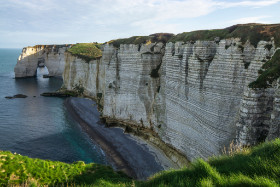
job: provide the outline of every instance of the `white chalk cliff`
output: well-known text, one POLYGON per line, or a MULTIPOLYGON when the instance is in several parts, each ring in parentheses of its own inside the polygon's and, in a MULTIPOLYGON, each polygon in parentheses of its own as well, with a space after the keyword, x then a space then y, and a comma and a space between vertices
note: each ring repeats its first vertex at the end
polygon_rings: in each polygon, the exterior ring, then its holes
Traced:
POLYGON ((49 50, 47 54, 44 49, 25 47, 15 68, 16 77, 35 76, 39 60, 44 58, 44 63, 48 68, 51 75, 63 75, 64 82, 63 87, 71 90, 77 85, 83 86, 86 94, 100 101, 102 108, 101 112, 103 117, 112 120, 116 120, 126 123, 148 128, 156 132, 163 141, 183 153, 190 159, 199 157, 206 158, 210 156, 219 154, 224 147, 235 141, 244 145, 251 145, 263 140, 279 137, 280 109, 280 97, 278 84, 271 88, 253 90, 247 86, 258 77, 258 71, 268 58, 272 56, 276 50, 273 42, 260 41, 256 48, 248 42, 240 48, 242 44, 239 38, 232 38, 219 41, 205 41, 166 43, 156 43, 136 45, 132 44, 121 44, 119 49, 106 43, 103 48, 103 55, 101 59, 87 62, 66 52, 67 46, 61 47, 56 50, 49 50), (265 44, 272 44, 272 49, 266 49, 265 44))
POLYGON ((49 76, 62 76, 64 70, 65 64, 64 54, 66 50, 66 49, 70 47, 70 45, 37 45, 33 47, 27 47, 23 48, 22 53, 19 57, 18 59, 18 63, 16 65, 14 69, 15 73, 15 77, 18 78, 31 77, 36 76, 38 66, 45 66, 47 67, 49 72, 49 76))

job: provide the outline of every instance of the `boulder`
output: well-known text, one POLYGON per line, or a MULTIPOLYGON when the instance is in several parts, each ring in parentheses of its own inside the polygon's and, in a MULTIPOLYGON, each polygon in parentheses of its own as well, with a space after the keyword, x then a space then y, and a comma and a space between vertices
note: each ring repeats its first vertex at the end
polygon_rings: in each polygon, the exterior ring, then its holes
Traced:
POLYGON ((23 94, 17 94, 13 96, 6 96, 5 98, 9 99, 20 98, 24 98, 29 97, 23 94))

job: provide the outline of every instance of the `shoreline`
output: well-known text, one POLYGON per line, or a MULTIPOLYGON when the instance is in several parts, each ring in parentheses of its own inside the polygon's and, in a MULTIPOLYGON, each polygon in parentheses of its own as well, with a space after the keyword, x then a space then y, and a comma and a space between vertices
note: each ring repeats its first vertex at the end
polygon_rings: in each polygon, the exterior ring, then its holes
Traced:
POLYGON ((136 175, 132 169, 128 164, 115 149, 113 149, 112 145, 111 147, 108 141, 97 131, 93 130, 79 115, 72 104, 69 98, 68 97, 65 101, 65 105, 67 109, 67 110, 75 121, 77 121, 82 128, 82 129, 86 131, 86 132, 90 137, 92 139, 97 143, 106 154, 106 155, 110 155, 110 158, 115 165, 116 163, 116 169, 122 171, 128 175, 133 178, 137 176, 136 175))
POLYGON ((121 170, 129 176, 136 179, 144 180, 156 173, 163 170, 174 168, 174 169, 178 168, 175 163, 174 163, 169 159, 158 149, 152 145, 138 137, 132 135, 127 133, 124 133, 124 129, 117 127, 106 127, 104 123, 100 123, 100 114, 97 109, 96 103, 90 99, 70 97, 65 100, 65 105, 67 110, 70 114, 73 119, 74 119, 96 144, 98 144, 103 151, 104 151, 106 156, 109 160, 111 165, 117 170, 121 170))

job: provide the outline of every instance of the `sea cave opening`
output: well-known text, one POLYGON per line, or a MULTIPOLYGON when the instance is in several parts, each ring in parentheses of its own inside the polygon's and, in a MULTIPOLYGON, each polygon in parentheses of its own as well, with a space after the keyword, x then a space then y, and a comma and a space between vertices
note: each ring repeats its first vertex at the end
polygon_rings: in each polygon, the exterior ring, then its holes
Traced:
POLYGON ((38 60, 37 71, 36 69, 37 74, 36 72, 37 77, 47 77, 49 76, 49 72, 48 69, 45 64, 45 59, 43 58, 39 58, 38 60))

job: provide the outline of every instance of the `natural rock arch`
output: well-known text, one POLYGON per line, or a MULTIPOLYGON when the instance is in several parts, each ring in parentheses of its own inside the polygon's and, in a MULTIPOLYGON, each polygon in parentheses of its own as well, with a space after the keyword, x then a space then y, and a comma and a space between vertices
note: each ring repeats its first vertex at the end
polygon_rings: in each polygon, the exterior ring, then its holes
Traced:
POLYGON ((68 45, 62 45, 58 46, 54 45, 39 45, 41 46, 27 47, 23 48, 22 53, 19 57, 16 65, 14 69, 16 78, 32 77, 36 76, 37 72, 37 68, 41 65, 46 66, 49 72, 49 76, 62 76, 64 69, 65 63, 64 54, 68 47, 68 45))

